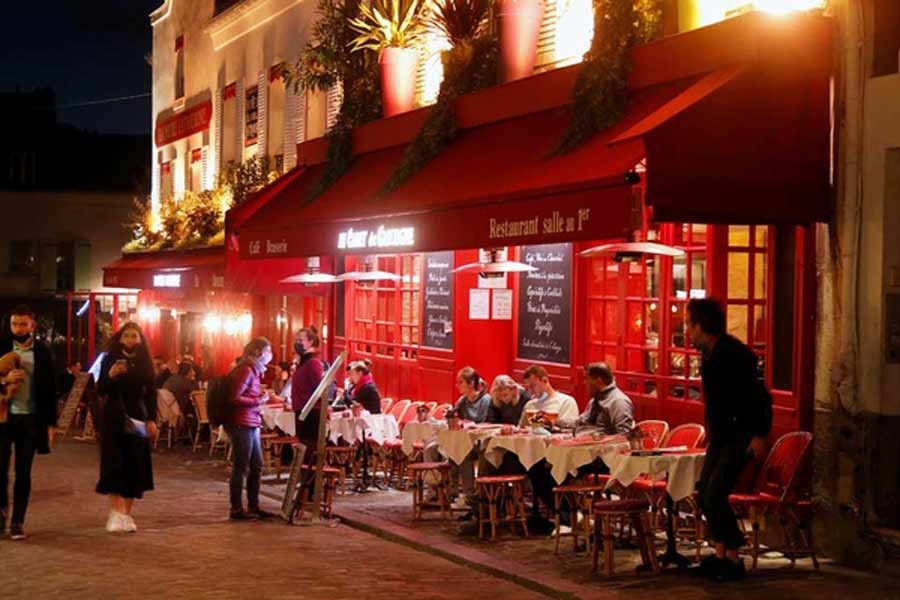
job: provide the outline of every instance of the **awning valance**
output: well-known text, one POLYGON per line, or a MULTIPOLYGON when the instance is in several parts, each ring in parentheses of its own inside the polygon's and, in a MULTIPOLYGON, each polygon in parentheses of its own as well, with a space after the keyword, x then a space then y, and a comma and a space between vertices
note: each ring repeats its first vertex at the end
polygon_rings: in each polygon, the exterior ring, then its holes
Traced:
POLYGON ((138 289, 208 289, 225 288, 225 251, 223 247, 214 247, 180 251, 163 251, 128 254, 104 267, 103 285, 107 287, 118 287, 138 289))

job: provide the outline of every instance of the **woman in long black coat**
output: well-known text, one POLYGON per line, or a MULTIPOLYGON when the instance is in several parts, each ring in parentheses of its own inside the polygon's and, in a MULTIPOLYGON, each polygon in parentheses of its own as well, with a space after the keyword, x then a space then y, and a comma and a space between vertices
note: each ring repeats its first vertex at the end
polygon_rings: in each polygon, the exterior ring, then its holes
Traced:
POLYGON ((101 456, 99 481, 95 491, 110 496, 110 512, 106 527, 108 532, 133 532, 137 530, 132 514, 133 501, 143 497, 143 493, 154 488, 151 457, 151 441, 158 433, 156 422, 157 412, 156 391, 152 361, 145 337, 137 324, 128 322, 111 338, 107 355, 103 360, 98 385, 98 395, 101 399, 98 418, 101 456))

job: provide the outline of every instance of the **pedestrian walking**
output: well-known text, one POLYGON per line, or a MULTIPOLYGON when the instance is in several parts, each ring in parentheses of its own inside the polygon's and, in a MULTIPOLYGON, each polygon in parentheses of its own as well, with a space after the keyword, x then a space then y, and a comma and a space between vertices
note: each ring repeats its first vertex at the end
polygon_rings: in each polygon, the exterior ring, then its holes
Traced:
POLYGON ((728 499, 750 459, 763 460, 772 423, 771 397, 759 377, 756 355, 748 346, 726 332, 726 317, 722 306, 714 299, 693 299, 687 305, 687 322, 692 344, 702 352, 701 376, 705 400, 705 417, 709 440, 703 469, 698 487, 701 508, 707 519, 716 554, 706 559, 696 570, 699 575, 711 577, 719 581, 735 581, 745 577, 744 564, 738 557, 738 550, 745 542, 728 499))
POLYGON ((0 356, 15 352, 20 368, 11 370, 1 382, 11 394, 6 409, 6 422, 0 422, 0 536, 6 532, 8 513, 9 467, 13 449, 15 448, 15 480, 13 494, 13 507, 9 528, 10 537, 15 540, 26 540, 24 526, 31 489, 31 471, 35 454, 48 454, 57 423, 57 401, 51 351, 35 339, 36 315, 28 306, 20 305, 13 309, 10 318, 11 338, 0 341, 0 356))
POLYGON ((272 514, 260 509, 259 498, 263 460, 260 431, 262 423, 261 414, 261 405, 266 403, 268 396, 262 389, 261 382, 267 366, 274 356, 268 338, 260 337, 252 340, 245 346, 243 354, 237 366, 230 374, 232 389, 231 397, 233 406, 226 430, 232 445, 234 463, 230 480, 230 520, 241 520, 269 518, 272 514), (244 510, 242 497, 245 479, 247 495, 247 510, 244 510))
POLYGON ((97 389, 99 398, 100 478, 96 488, 97 493, 108 495, 110 499, 110 510, 106 527, 109 532, 137 532, 137 527, 132 514, 134 501, 142 498, 144 493, 154 489, 151 453, 151 444, 158 434, 157 421, 157 390, 154 380, 154 369, 146 339, 137 323, 127 322, 111 337, 107 353, 103 360, 97 389))

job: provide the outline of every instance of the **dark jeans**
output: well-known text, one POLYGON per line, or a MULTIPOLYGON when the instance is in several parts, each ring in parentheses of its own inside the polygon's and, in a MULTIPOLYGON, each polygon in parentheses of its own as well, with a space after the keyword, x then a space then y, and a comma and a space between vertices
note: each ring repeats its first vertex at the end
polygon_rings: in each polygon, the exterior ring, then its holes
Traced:
POLYGON ((6 511, 9 503, 8 492, 9 465, 13 446, 15 446, 15 475, 13 511, 11 523, 24 525, 31 488, 31 471, 40 431, 40 425, 35 415, 10 415, 7 423, 0 424, 0 510, 6 511))
POLYGON ((711 537, 715 542, 724 544, 727 550, 735 550, 743 546, 745 541, 739 527, 734 513, 728 501, 728 497, 733 491, 748 461, 749 457, 746 444, 717 446, 708 448, 701 477, 697 487, 699 495, 700 506, 708 522, 711 537))
POLYGON ((227 431, 231 441, 233 453, 233 467, 230 482, 230 500, 232 512, 242 510, 242 496, 243 484, 245 477, 249 510, 253 511, 259 508, 259 494, 263 461, 259 427, 228 426, 227 431))

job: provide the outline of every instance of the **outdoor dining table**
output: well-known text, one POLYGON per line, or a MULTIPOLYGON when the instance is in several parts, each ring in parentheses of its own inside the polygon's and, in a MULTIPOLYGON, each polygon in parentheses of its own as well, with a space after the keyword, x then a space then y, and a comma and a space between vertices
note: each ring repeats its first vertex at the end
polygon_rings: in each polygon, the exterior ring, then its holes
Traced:
POLYGON ((295 416, 293 412, 284 409, 282 405, 265 405, 261 407, 261 415, 263 422, 267 429, 273 429, 276 427, 282 431, 287 435, 294 436, 296 432, 296 425, 295 416))
POLYGON ((402 449, 405 455, 409 456, 413 454, 415 443, 422 442, 427 444, 434 440, 440 431, 447 431, 447 423, 421 422, 413 421, 405 425, 402 432, 402 449))
POLYGON ((617 482, 626 488, 642 475, 647 475, 656 481, 666 477, 666 509, 667 517, 666 524, 667 546, 666 552, 659 558, 662 565, 674 564, 683 569, 690 563, 689 559, 677 552, 674 528, 675 507, 678 502, 692 495, 701 475, 705 457, 705 451, 681 451, 667 452, 663 449, 657 449, 653 455, 648 452, 611 455, 607 463, 611 471, 607 489, 617 482))
POLYGON ((446 429, 438 432, 437 437, 438 451, 456 465, 462 464, 472 451, 483 447, 483 441, 492 439, 501 429, 503 425, 487 424, 480 424, 460 430, 452 430, 446 429))
POLYGON ((551 438, 546 449, 545 458, 551 466, 551 474, 557 483, 562 484, 568 475, 576 475, 580 467, 590 464, 599 458, 608 466, 619 455, 630 450, 630 443, 619 436, 608 436, 608 439, 601 438, 597 440, 590 439, 586 440, 551 438))
POLYGON ((341 439, 350 444, 363 441, 365 437, 371 438, 380 445, 387 441, 399 438, 399 427, 394 416, 386 413, 372 414, 364 410, 359 417, 348 416, 349 413, 334 413, 328 423, 328 439, 335 444, 341 439))

